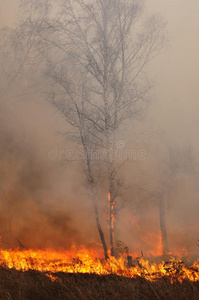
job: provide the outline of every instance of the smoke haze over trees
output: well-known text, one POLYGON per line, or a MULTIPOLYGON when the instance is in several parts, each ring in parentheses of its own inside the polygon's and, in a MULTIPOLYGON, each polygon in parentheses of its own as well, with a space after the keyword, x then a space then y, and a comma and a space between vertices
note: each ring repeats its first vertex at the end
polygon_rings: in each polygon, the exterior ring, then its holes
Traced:
MULTIPOLYGON (((51 10, 48 14, 48 7, 33 11, 33 5, 40 1, 32 1, 20 20, 16 15, 15 24, 11 22, 13 13, 10 7, 7 11, 7 16, 2 19, 2 25, 11 25, 1 29, 0 54, 0 63, 1 130, 0 134, 1 144, 0 156, 1 174, 1 229, 2 243, 4 247, 17 245, 16 239, 20 240, 28 247, 70 247, 72 243, 92 245, 100 242, 96 225, 96 215, 91 204, 89 189, 94 184, 97 191, 97 210, 106 241, 109 247, 109 230, 112 213, 108 201, 107 193, 113 194, 111 187, 114 181, 114 191, 118 190, 119 198, 115 226, 115 240, 121 241, 133 251, 150 251, 152 247, 150 239, 158 241, 161 226, 159 220, 159 203, 164 203, 168 243, 169 250, 184 248, 196 251, 198 219, 198 145, 197 137, 198 115, 196 68, 199 63, 196 55, 199 43, 196 39, 198 27, 194 9, 187 10, 184 0, 180 9, 174 4, 160 4, 155 1, 149 1, 146 6, 144 18, 158 11, 168 23, 166 29, 169 39, 168 44, 156 58, 147 65, 146 72, 153 81, 147 81, 144 72, 141 79, 132 86, 139 100, 145 100, 145 93, 152 85, 156 86, 146 95, 151 104, 135 123, 128 119, 133 112, 129 105, 127 118, 118 129, 115 137, 114 122, 110 124, 111 134, 107 134, 106 125, 99 135, 99 129, 102 124, 100 112, 102 108, 98 103, 103 86, 91 80, 91 75, 100 82, 101 71, 95 55, 96 47, 88 54, 88 49, 96 45, 100 45, 100 33, 96 34, 89 16, 95 16, 92 6, 89 6, 88 16, 81 20, 85 30, 82 34, 88 33, 89 40, 82 40, 75 24, 66 18, 63 9, 61 15, 58 10, 51 10), (72 151, 74 155, 84 144, 84 151, 114 151, 118 141, 125 143, 121 151, 133 151, 138 155, 143 150, 145 154, 144 159, 128 159, 124 165, 121 160, 90 161, 93 172, 89 173, 87 161, 75 158, 73 162, 64 159, 66 151, 72 151), (174 167, 183 163, 185 156, 184 164, 192 165, 192 156, 194 160, 195 170, 191 172, 185 167, 174 167), (81 122, 81 128, 77 126, 77 111, 85 118, 81 122), (63 116, 50 106, 47 99, 54 103, 63 116), (192 21, 185 20, 185 11, 192 17, 192 21), (177 9, 182 10, 182 14, 174 20, 177 9), (68 21, 70 25, 70 35, 65 30, 68 21), (63 104, 63 89, 67 100, 67 105, 63 104), (74 93, 78 111, 74 110, 74 93), (33 20, 27 18, 32 9, 33 20), (92 34, 96 37, 96 42, 91 41, 92 34), (49 155, 50 150, 54 155, 53 159, 49 155), (94 127, 88 121, 96 123, 94 127), (74 42, 75 35, 79 36, 74 42), (139 91, 139 84, 143 85, 139 91), (96 142, 100 138, 99 146, 96 142), (174 166, 171 160, 176 162, 174 166)), ((123 80, 115 75, 119 69, 113 69, 109 87, 112 94, 118 94, 118 84, 123 80)), ((119 65, 114 50, 110 55, 114 68, 119 65)), ((117 35, 118 31, 113 29, 113 42, 119 39, 117 35)), ((108 123, 108 116, 114 111, 108 110, 103 121, 108 123)), ((124 98, 127 102, 131 97, 130 88, 124 98)), ((146 58, 143 52, 135 62, 146 58)), ((1 15, 3 10, 8 4, 0 4, 1 15)), ((131 80, 130 71, 127 70, 126 79, 131 80)), ((153 22, 153 34, 158 29, 153 22)), ((111 194, 113 207, 116 199, 111 194)), ((137 14, 141 19, 139 3, 137 14)), ((134 107, 135 111, 142 110, 142 104, 138 109, 134 107)), ((25 9, 27 1, 23 1, 23 9, 25 9)), ((122 52, 118 41, 117 50, 122 52)), ((117 21, 112 17, 110 24, 117 21)), ((44 1, 47 5, 51 1, 44 1)))

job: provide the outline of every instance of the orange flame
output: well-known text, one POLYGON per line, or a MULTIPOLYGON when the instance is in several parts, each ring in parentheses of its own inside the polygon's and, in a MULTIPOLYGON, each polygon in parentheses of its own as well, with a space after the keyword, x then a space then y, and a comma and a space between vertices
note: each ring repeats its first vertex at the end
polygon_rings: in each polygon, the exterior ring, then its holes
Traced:
POLYGON ((108 203, 109 211, 109 215, 108 219, 110 220, 111 218, 111 227, 113 230, 114 226, 114 222, 116 222, 114 211, 114 207, 115 203, 114 201, 111 201, 110 193, 108 193, 108 201, 109 205, 108 203))
POLYGON ((0 265, 25 271, 30 270, 37 270, 43 272, 50 272, 49 276, 52 280, 56 280, 56 276, 51 274, 52 273, 60 272, 71 273, 93 273, 101 275, 114 274, 133 278, 140 276, 152 281, 167 275, 171 281, 177 280, 181 282, 185 279, 189 279, 191 281, 199 281, 199 260, 194 263, 191 268, 186 267, 179 258, 176 259, 172 258, 169 262, 151 263, 143 258, 136 261, 133 261, 132 266, 128 267, 126 258, 122 256, 117 259, 115 257, 111 257, 106 261, 95 257, 97 256, 96 250, 81 247, 78 251, 74 245, 69 251, 55 251, 50 249, 48 250, 26 250, 22 251, 16 250, 1 250, 0 255, 0 265))

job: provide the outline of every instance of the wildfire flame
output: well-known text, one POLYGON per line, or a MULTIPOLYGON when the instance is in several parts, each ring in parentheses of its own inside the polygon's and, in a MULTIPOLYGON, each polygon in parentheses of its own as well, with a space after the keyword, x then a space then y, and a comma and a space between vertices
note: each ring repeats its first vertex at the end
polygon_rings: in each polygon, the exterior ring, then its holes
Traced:
POLYGON ((199 260, 194 263, 190 268, 186 267, 184 263, 179 258, 175 259, 173 258, 168 262, 152 263, 148 260, 143 258, 137 259, 138 260, 129 267, 125 255, 118 258, 111 257, 107 260, 101 260, 95 250, 82 247, 80 247, 78 251, 74 245, 69 251, 40 250, 25 250, 21 251, 17 250, 1 250, 0 255, 0 265, 10 268, 14 268, 17 270, 21 270, 25 271, 30 270, 36 270, 49 273, 48 275, 52 280, 56 280, 56 276, 50 275, 57 272, 74 273, 93 273, 103 275, 114 274, 134 278, 140 276, 148 280, 153 281, 163 277, 168 276, 172 282, 176 280, 181 282, 185 279, 189 279, 191 281, 199 281, 199 260))

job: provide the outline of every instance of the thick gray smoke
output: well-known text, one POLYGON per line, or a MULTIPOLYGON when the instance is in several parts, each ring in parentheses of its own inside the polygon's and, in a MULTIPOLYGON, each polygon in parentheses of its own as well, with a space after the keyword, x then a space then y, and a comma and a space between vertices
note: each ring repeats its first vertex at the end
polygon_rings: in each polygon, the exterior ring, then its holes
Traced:
MULTIPOLYGON (((167 22, 168 44, 157 58, 151 64, 148 68, 155 85, 151 95, 152 101, 145 119, 138 121, 136 125, 127 124, 121 135, 121 143, 123 137, 128 136, 128 142, 125 146, 127 150, 134 150, 137 154, 144 150, 144 159, 129 159, 122 170, 126 185, 126 190, 124 194, 124 205, 116 218, 117 240, 121 241, 133 251, 151 253, 159 242, 158 196, 162 193, 165 198, 167 211, 167 223, 169 246, 172 250, 181 251, 183 247, 191 253, 197 253, 199 249, 197 245, 199 220, 198 156, 199 146, 198 140, 199 108, 198 96, 199 92, 198 78, 199 60, 198 56, 199 48, 199 21, 198 17, 199 5, 198 1, 194 0, 192 6, 184 0, 170 1, 149 0, 146 5, 150 12, 160 12, 167 22), (168 185, 169 163, 169 149, 182 149, 177 152, 178 159, 182 154, 183 149, 190 149, 192 169, 188 171, 185 167, 180 167, 168 185)), ((28 98, 15 95, 15 86, 8 100, 1 103, 0 124, 0 231, 2 247, 6 248, 19 246, 19 240, 25 247, 36 248, 70 248, 72 243, 90 245, 99 244, 99 239, 92 208, 79 160, 63 163, 59 155, 63 158, 66 150, 74 151, 74 144, 68 141, 66 136, 62 135, 67 129, 66 123, 52 107, 42 99, 38 98, 37 83, 28 98)), ((17 1, 11 0, 7 1, 2 0, 0 4, 0 26, 8 25, 14 27, 17 20, 17 1)), ((103 229, 108 240, 108 227, 107 216, 105 208, 108 204, 106 189, 103 185, 100 193, 102 210, 103 229)))

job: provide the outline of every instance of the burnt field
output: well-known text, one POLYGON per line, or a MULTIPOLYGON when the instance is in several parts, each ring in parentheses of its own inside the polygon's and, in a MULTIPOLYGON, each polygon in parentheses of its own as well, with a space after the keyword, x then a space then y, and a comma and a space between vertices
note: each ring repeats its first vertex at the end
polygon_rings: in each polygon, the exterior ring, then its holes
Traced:
POLYGON ((50 300, 75 299, 90 300, 133 299, 137 300, 154 299, 199 300, 199 124, 199 89, 198 80, 199 58, 199 1, 193 0, 193 5, 180 0, 57 0, 0 0, 0 300, 50 300))
POLYGON ((73 273, 69 274, 61 272, 52 274, 31 270, 25 272, 1 267, 0 270, 0 299, 5 299, 36 300, 44 300, 81 299, 96 300, 101 299, 105 300, 112 299, 133 299, 137 300, 152 299, 181 299, 194 300, 199 299, 199 282, 192 282, 188 280, 183 280, 183 283, 175 282, 171 283, 169 277, 164 277, 154 282, 151 282, 143 278, 139 277, 133 279, 115 275, 78 274, 73 273))

